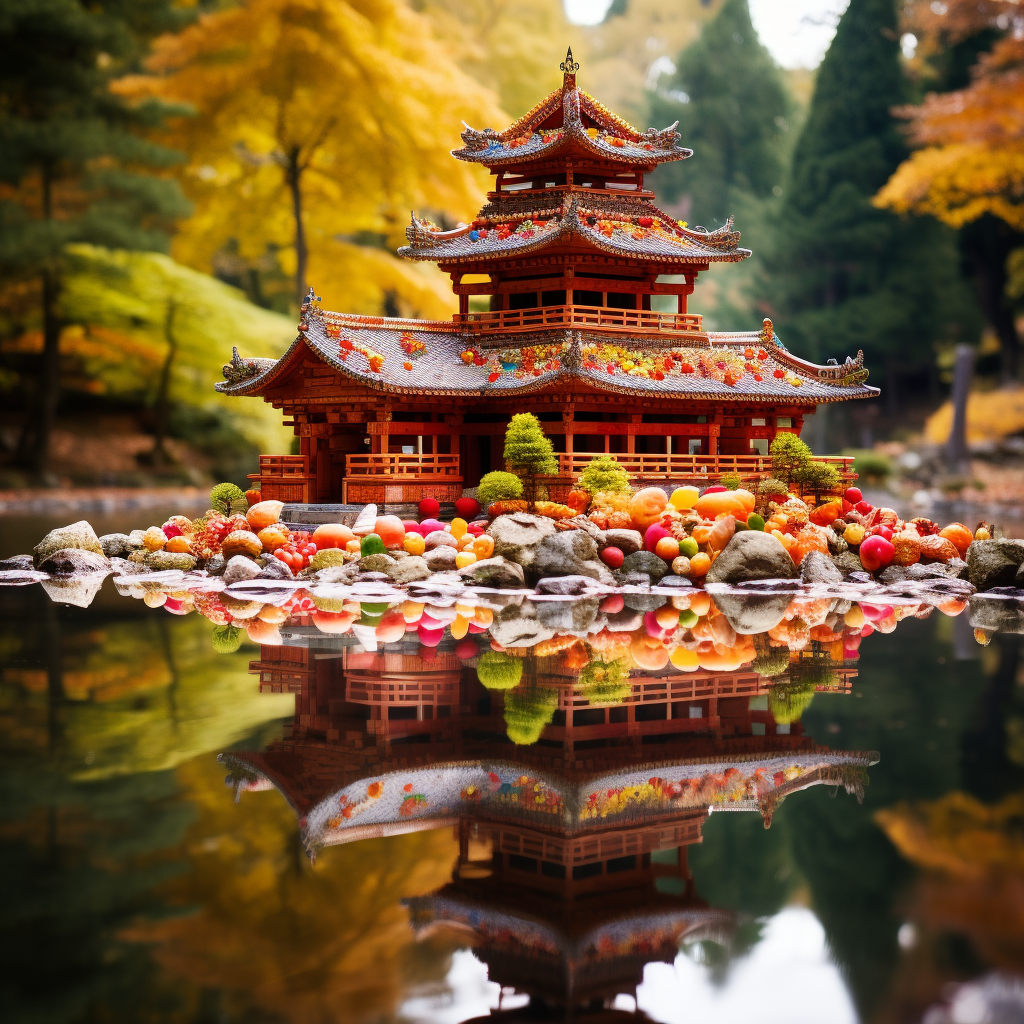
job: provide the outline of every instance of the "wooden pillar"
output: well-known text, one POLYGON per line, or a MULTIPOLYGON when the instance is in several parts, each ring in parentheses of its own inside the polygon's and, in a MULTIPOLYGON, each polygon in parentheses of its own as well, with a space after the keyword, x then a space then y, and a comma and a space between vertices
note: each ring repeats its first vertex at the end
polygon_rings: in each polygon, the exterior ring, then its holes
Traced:
POLYGON ((642 415, 638 414, 631 414, 629 417, 629 427, 627 427, 627 454, 631 455, 635 454, 635 432, 629 428, 642 421, 642 415))
MULTIPOLYGON (((562 411, 562 417, 565 430, 565 452, 567 456, 571 457, 574 451, 574 436, 573 432, 574 414, 574 405, 570 404, 562 411)), ((566 460, 571 464, 571 458, 566 460)))
POLYGON ((331 466, 329 442, 329 437, 322 437, 318 439, 316 459, 316 501, 325 502, 330 500, 331 495, 330 491, 331 487, 331 466))
POLYGON ((708 424, 708 454, 717 456, 719 452, 719 444, 720 424, 721 416, 717 413, 714 419, 716 421, 708 424))
POLYGON ((459 312, 460 316, 466 316, 469 311, 469 295, 463 293, 459 295, 459 312))

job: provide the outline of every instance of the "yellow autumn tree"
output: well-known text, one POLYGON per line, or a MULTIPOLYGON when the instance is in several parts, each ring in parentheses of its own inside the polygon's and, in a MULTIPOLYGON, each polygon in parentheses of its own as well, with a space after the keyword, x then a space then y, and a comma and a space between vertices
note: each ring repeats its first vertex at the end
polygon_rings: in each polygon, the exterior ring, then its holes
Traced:
MULTIPOLYGON (((1008 31, 978 60, 968 87, 941 94, 930 94, 921 105, 902 108, 899 113, 908 120, 910 139, 917 148, 899 167, 875 198, 876 205, 903 213, 930 214, 957 229, 990 213, 1019 231, 1024 229, 1024 38, 1008 31)), ((907 23, 921 32, 927 53, 941 44, 953 44, 987 27, 1004 28, 1024 14, 1017 0, 952 0, 943 4, 914 4, 907 23)))
POLYGON ((191 106, 195 116, 176 118, 160 138, 188 155, 179 175, 196 212, 176 238, 174 253, 180 261, 203 270, 213 269, 217 255, 228 254, 252 275, 269 265, 292 278, 291 299, 297 302, 312 280, 333 307, 373 313, 394 304, 407 314, 446 315, 452 307, 450 287, 434 269, 407 264, 393 256, 411 208, 427 209, 443 219, 465 218, 474 214, 483 182, 479 172, 450 158, 461 120, 488 124, 502 120, 493 96, 459 70, 432 34, 430 23, 400 0, 246 0, 203 16, 185 30, 156 40, 146 74, 121 79, 116 90, 139 101, 154 97, 191 106))

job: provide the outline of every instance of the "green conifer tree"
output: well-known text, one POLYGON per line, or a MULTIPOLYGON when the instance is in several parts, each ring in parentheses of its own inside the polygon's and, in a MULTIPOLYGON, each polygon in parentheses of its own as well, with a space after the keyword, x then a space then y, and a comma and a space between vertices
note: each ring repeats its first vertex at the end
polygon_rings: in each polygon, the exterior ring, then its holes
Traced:
POLYGON ((675 74, 658 82, 660 88, 651 98, 651 122, 662 125, 678 119, 683 145, 694 150, 694 159, 665 166, 658 173, 655 184, 660 198, 688 209, 687 219, 712 227, 722 224, 750 196, 766 198, 783 182, 786 135, 794 106, 781 72, 753 29, 747 0, 726 0, 716 16, 704 27, 699 38, 678 56, 675 74))
POLYGON ((109 81, 137 66, 149 37, 180 24, 190 12, 169 0, 142 0, 136 4, 107 0, 86 5, 74 0, 9 0, 0 19, 0 181, 11 187, 0 203, 0 271, 8 282, 36 282, 44 352, 30 375, 32 396, 19 448, 19 462, 38 473, 44 468, 59 392, 60 284, 66 246, 73 242, 92 242, 116 248, 158 250, 166 248, 169 225, 189 209, 177 185, 144 172, 170 165, 177 155, 144 139, 140 133, 157 124, 169 108, 153 103, 132 107, 109 91, 109 81))
POLYGON ((504 458, 510 469, 523 479, 525 497, 532 505, 537 501, 538 475, 557 472, 557 463, 550 440, 544 433, 537 417, 531 413, 513 414, 506 432, 504 458))
POLYGON ((929 220, 908 221, 872 207, 871 198, 905 156, 906 144, 890 111, 907 96, 900 60, 894 0, 851 0, 821 67, 807 119, 795 148, 782 213, 773 231, 774 245, 766 264, 770 269, 761 286, 762 300, 785 341, 805 357, 820 359, 861 349, 884 375, 889 409, 896 409, 898 373, 920 370, 932 361, 935 346, 976 337, 978 316, 959 276, 952 232, 929 220))

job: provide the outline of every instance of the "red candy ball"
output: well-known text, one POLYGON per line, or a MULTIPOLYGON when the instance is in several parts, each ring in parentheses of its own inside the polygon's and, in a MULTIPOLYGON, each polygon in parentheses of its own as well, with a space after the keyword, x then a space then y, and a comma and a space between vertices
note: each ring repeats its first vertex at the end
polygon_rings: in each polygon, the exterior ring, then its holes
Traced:
POLYGON ((607 547, 600 552, 600 558, 609 568, 616 569, 622 566, 624 559, 624 555, 621 549, 614 547, 607 547))
POLYGON ((480 504, 475 498, 469 497, 461 497, 455 501, 455 507, 457 515, 466 520, 470 520, 480 512, 480 504))
POLYGON ((863 496, 862 492, 859 488, 851 486, 844 492, 844 498, 852 505, 856 505, 863 500, 863 496))
POLYGON ((870 572, 875 572, 886 567, 892 563, 895 553, 894 545, 879 534, 864 539, 859 548, 860 559, 864 568, 870 572))
POLYGON ((436 517, 440 510, 440 504, 435 498, 423 498, 418 505, 418 510, 421 518, 427 518, 436 517))

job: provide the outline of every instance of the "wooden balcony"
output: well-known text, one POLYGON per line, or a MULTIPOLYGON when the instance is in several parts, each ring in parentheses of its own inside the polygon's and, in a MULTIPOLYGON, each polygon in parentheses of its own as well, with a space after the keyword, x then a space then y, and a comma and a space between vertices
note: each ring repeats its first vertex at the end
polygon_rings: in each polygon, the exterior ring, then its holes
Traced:
POLYGON ((428 454, 379 453, 346 455, 342 503, 396 503, 417 502, 425 497, 432 497, 442 502, 452 502, 462 495, 463 483, 459 454, 428 454))
POLYGON ((702 318, 699 314, 658 312, 578 305, 559 305, 537 308, 456 314, 453 321, 471 334, 480 335, 522 330, 554 329, 574 326, 594 328, 616 332, 670 334, 702 339, 702 318))
POLYGON ((263 500, 275 499, 288 503, 308 503, 315 499, 315 476, 309 472, 308 457, 301 455, 260 455, 259 474, 250 474, 249 479, 258 481, 263 500))

